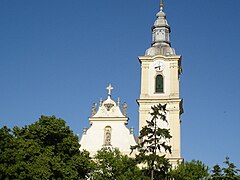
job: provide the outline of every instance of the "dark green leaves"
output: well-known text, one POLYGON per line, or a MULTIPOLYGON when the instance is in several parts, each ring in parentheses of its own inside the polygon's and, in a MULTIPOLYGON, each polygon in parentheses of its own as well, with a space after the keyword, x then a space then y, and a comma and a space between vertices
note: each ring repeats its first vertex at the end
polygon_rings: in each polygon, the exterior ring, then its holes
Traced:
POLYGON ((200 161, 193 160, 190 162, 185 162, 178 165, 178 167, 170 172, 171 177, 178 180, 196 180, 207 179, 209 175, 208 172, 208 167, 205 165, 200 161))
POLYGON ((143 175, 141 170, 137 167, 137 163, 134 159, 130 158, 126 155, 122 155, 118 149, 104 148, 102 150, 98 151, 95 157, 95 170, 91 173, 91 177, 95 180, 128 180, 126 179, 132 180, 134 180, 149 179, 143 175))
POLYGON ((219 165, 215 165, 213 168, 212 172, 211 179, 216 180, 223 180, 221 179, 226 180, 224 179, 229 180, 240 180, 240 175, 237 173, 240 172, 239 168, 238 170, 234 163, 230 162, 230 158, 228 157, 227 156, 224 162, 225 166, 226 167, 221 168, 219 165))
POLYGON ((146 175, 150 175, 151 173, 152 178, 155 177, 155 179, 160 179, 165 178, 167 177, 167 173, 170 167, 170 163, 169 162, 165 157, 166 156, 159 156, 159 153, 167 152, 171 153, 171 146, 169 145, 169 141, 171 137, 169 129, 159 127, 159 124, 163 123, 167 123, 166 114, 166 104, 163 105, 159 104, 152 107, 151 108, 152 111, 150 112, 151 118, 151 120, 146 120, 147 124, 147 125, 143 127, 141 131, 140 130, 139 143, 135 146, 131 147, 132 151, 136 149, 137 149, 139 153, 140 154, 136 155, 136 159, 139 163, 143 163, 147 165, 147 168, 144 170, 146 175))
POLYGON ((43 116, 35 123, 22 128, 14 127, 12 131, 6 127, 0 128, 0 179, 77 179, 86 178, 93 166, 88 152, 80 152, 79 149, 78 137, 74 135, 70 128, 66 125, 65 121, 54 116, 49 117, 45 116, 43 116))

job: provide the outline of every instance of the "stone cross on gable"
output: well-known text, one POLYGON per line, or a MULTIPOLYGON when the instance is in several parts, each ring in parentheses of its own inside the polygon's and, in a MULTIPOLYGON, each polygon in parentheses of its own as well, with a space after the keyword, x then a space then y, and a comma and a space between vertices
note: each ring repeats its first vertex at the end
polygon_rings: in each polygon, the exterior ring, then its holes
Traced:
POLYGON ((109 85, 106 89, 108 90, 108 96, 111 96, 111 90, 115 89, 111 86, 111 84, 109 84, 109 85))

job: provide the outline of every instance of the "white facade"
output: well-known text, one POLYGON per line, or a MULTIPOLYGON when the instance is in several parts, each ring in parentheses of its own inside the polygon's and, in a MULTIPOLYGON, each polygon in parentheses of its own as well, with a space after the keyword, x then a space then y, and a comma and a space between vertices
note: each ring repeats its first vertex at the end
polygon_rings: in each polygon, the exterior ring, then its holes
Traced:
POLYGON ((117 103, 111 99, 111 95, 110 92, 112 88, 110 85, 107 89, 109 90, 108 97, 103 103, 101 100, 97 112, 95 103, 92 108, 92 117, 89 118, 90 124, 91 125, 89 129, 84 129, 82 137, 80 141, 80 146, 81 144, 80 150, 84 149, 90 152, 90 155, 93 156, 99 150, 104 147, 108 147, 117 148, 124 154, 130 155, 130 147, 136 145, 136 142, 134 136, 133 129, 129 130, 126 126, 128 119, 126 115, 126 103, 123 104, 123 113, 121 110, 119 100, 117 103))

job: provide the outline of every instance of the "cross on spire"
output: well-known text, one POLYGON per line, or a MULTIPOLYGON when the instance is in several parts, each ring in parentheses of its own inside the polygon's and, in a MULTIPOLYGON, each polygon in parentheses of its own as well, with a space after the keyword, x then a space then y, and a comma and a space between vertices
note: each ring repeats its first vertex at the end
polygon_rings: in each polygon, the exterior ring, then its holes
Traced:
POLYGON ((115 89, 111 86, 111 84, 109 84, 109 85, 106 89, 108 90, 108 96, 111 96, 111 90, 115 89))

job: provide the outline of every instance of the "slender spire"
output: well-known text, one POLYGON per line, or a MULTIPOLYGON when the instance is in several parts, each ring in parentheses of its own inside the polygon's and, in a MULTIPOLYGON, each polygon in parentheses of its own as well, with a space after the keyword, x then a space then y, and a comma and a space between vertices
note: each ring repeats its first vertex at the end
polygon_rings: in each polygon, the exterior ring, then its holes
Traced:
POLYGON ((160 0, 160 10, 162 13, 163 9, 163 0, 160 0))

